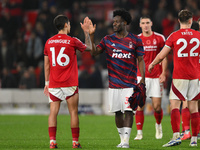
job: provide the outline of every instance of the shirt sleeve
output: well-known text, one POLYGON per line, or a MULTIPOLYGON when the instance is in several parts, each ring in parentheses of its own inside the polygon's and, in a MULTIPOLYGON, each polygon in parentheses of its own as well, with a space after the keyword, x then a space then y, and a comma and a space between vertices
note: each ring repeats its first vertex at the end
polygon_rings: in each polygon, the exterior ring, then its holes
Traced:
POLYGON ((48 56, 47 47, 46 49, 46 45, 45 43, 44 51, 44 55, 47 56, 48 56))
POLYGON ((74 40, 75 45, 75 49, 77 49, 82 52, 86 49, 87 46, 85 46, 87 45, 82 42, 77 38, 73 38, 74 40))
POLYGON ((97 46, 98 47, 102 50, 105 50, 106 46, 105 43, 105 39, 107 37, 105 37, 103 38, 102 38, 100 42, 97 46))
POLYGON ((137 56, 143 56, 144 54, 144 50, 141 38, 138 37, 136 45, 136 50, 137 56))
POLYGON ((173 41, 172 43, 173 39, 173 34, 171 34, 167 39, 165 43, 165 47, 166 46, 172 49, 173 47, 173 41))

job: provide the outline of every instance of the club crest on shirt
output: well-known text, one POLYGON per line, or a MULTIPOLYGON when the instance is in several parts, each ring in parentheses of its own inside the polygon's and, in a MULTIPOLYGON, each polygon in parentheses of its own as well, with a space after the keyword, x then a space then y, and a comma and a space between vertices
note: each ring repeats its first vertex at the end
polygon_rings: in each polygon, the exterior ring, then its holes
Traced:
POLYGON ((132 48, 133 46, 132 42, 129 42, 129 48, 132 48))
POLYGON ((154 45, 158 44, 157 43, 156 39, 154 39, 153 42, 154 45))

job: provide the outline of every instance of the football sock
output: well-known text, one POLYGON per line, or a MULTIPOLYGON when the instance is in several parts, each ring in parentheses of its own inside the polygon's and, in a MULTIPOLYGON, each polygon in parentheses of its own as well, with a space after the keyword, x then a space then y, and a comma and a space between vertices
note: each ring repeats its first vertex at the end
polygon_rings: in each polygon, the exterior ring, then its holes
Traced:
POLYGON ((56 133, 57 127, 50 127, 48 128, 49 136, 50 140, 56 140, 56 133))
POLYGON ((74 142, 78 142, 79 135, 80 129, 78 128, 71 128, 72 135, 73 141, 74 142))
POLYGON ((197 136, 199 132, 199 114, 197 111, 196 113, 192 113, 191 116, 191 122, 192 132, 192 136, 197 136))
POLYGON ((182 109, 181 114, 182 112, 182 120, 183 124, 182 125, 184 129, 184 131, 187 130, 191 129, 190 128, 190 112, 188 108, 184 108, 186 109, 182 109))
POLYGON ((171 124, 173 132, 173 133, 180 132, 180 113, 179 109, 175 108, 177 109, 173 109, 171 112, 171 124))
POLYGON ((200 107, 198 111, 199 113, 199 134, 200 132, 200 107))
POLYGON ((142 130, 144 121, 144 112, 142 111, 136 111, 135 118, 136 122, 137 130, 142 130))
POLYGON ((161 108, 161 111, 159 113, 154 111, 154 116, 156 120, 156 123, 159 124, 161 123, 163 116, 163 110, 161 108))
POLYGON ((122 145, 124 141, 124 128, 117 128, 120 138, 122 145))
POLYGON ((129 144, 129 140, 131 133, 132 128, 128 127, 124 127, 124 143, 125 143, 129 144))

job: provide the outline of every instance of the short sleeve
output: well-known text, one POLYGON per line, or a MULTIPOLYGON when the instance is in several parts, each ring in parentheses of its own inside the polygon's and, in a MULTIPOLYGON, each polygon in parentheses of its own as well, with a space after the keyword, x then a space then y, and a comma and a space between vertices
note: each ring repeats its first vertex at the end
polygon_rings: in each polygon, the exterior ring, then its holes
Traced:
POLYGON ((165 43, 165 47, 166 46, 172 49, 173 45, 173 34, 169 35, 169 36, 166 41, 165 43))
POLYGON ((136 46, 136 50, 137 56, 143 56, 144 54, 144 50, 141 38, 138 37, 136 46))
POLYGON ((45 43, 44 51, 44 55, 47 56, 48 56, 47 47, 46 49, 46 45, 45 43))
POLYGON ((107 37, 105 37, 103 38, 102 38, 100 42, 97 46, 98 47, 102 50, 104 50, 106 46, 105 45, 105 39, 107 37))
POLYGON ((75 45, 75 49, 77 49, 82 52, 86 49, 87 46, 85 46, 87 45, 82 42, 77 38, 73 38, 75 45))

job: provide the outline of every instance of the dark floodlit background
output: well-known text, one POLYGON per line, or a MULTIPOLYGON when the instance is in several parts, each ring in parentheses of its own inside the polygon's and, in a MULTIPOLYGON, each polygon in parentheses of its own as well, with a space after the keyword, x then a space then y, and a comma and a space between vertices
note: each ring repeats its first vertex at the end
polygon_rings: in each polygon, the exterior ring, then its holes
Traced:
MULTIPOLYGON (((113 33, 112 26, 112 13, 114 9, 124 8, 130 12, 132 17, 132 21, 127 30, 138 35, 141 31, 139 25, 139 18, 143 15, 147 14, 151 16, 153 23, 153 30, 164 35, 167 38, 171 33, 179 28, 177 17, 178 12, 182 9, 188 9, 194 13, 194 20, 200 18, 200 0, 1 0, 0 3, 0 87, 3 89, 9 88, 22 89, 38 89, 44 87, 43 54, 44 45, 47 39, 57 33, 56 29, 53 25, 53 18, 59 14, 64 14, 70 19, 71 25, 71 31, 70 36, 75 36, 84 42, 84 35, 79 23, 87 16, 97 25, 95 36, 95 42, 97 45, 105 35, 113 33)), ((79 85, 80 89, 90 88, 91 89, 102 89, 108 87, 105 53, 93 58, 88 51, 81 54, 77 51, 77 56, 79 72, 79 85)), ((165 85, 166 96, 169 92, 172 70, 172 55, 168 55, 169 63, 167 78, 165 85)))

